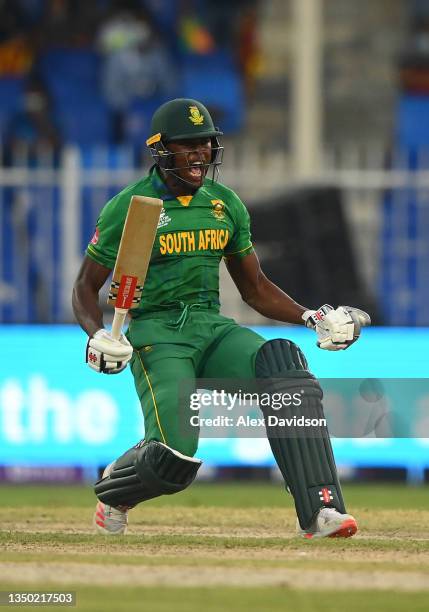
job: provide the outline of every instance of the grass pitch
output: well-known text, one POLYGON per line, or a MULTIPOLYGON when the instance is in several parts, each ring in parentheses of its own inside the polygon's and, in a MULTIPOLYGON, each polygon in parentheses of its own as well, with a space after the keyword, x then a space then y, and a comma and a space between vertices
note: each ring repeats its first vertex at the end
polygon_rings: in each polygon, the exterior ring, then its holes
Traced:
POLYGON ((351 612, 364 609, 385 612, 429 609, 429 487, 348 485, 344 488, 349 511, 359 520, 360 532, 349 540, 302 540, 294 537, 295 515, 290 498, 279 484, 196 484, 182 493, 146 502, 131 512, 129 536, 109 538, 93 534, 91 523, 95 499, 90 488, 80 487, 0 487, 0 590, 77 591, 77 610, 100 611, 144 610, 149 612, 244 611, 308 611, 351 612))

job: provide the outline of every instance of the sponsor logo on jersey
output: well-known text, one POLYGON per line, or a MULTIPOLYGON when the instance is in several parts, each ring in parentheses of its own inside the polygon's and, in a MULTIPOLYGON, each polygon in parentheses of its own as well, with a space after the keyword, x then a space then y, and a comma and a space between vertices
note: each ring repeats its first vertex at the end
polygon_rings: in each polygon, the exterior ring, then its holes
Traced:
POLYGON ((162 208, 160 215, 159 222, 157 227, 158 229, 167 226, 171 221, 171 217, 167 215, 167 214, 164 208, 162 208))
POLYGON ((197 231, 185 231, 162 234, 159 239, 160 249, 161 255, 201 251, 223 250, 227 245, 229 238, 229 233, 228 229, 204 229, 197 231))
POLYGON ((202 125, 204 121, 204 117, 200 112, 200 111, 197 106, 194 106, 192 104, 189 108, 190 114, 189 118, 191 122, 195 125, 202 125))
POLYGON ((90 242, 90 244, 96 245, 98 243, 99 237, 99 231, 98 226, 95 230, 95 232, 90 242))
POLYGON ((217 220, 222 221, 225 217, 225 205, 223 201, 219 199, 214 199, 216 200, 211 200, 212 206, 213 204, 212 214, 217 220))

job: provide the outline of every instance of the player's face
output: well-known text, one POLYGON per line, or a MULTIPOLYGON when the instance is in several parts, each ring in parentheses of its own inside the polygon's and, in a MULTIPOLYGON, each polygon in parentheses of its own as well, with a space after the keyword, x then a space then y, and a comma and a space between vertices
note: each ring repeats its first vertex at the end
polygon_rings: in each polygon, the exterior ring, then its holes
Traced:
POLYGON ((196 190, 202 185, 210 163, 212 154, 211 138, 203 138, 199 139, 191 139, 168 143, 167 147, 174 155, 173 168, 177 168, 174 173, 196 190))

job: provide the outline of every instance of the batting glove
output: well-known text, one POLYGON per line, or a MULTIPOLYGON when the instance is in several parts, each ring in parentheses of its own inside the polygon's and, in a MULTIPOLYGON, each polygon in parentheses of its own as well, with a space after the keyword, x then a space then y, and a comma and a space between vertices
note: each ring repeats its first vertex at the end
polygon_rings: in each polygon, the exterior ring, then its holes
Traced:
POLYGON ((132 356, 133 349, 126 337, 122 334, 119 340, 114 340, 109 332, 104 329, 99 329, 88 341, 86 351, 86 361, 93 370, 107 374, 117 374, 125 369, 132 356))
POLYGON ((347 349, 359 338, 362 327, 367 326, 371 324, 371 319, 367 313, 357 308, 346 306, 340 306, 336 309, 326 304, 316 311, 307 311, 303 313, 302 317, 307 327, 315 330, 317 334, 317 346, 322 349, 334 351, 347 349))

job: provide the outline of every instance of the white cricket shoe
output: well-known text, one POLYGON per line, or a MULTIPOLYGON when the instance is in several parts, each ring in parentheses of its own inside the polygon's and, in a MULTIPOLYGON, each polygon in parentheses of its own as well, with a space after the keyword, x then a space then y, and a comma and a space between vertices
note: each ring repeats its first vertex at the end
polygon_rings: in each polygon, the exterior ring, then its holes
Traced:
POLYGON ((94 516, 94 525, 97 531, 105 535, 120 535, 125 534, 128 523, 128 509, 116 508, 105 504, 101 502, 98 502, 96 508, 94 516))
POLYGON ((329 537, 338 537, 347 538, 352 536, 356 533, 358 528, 357 523, 353 516, 346 514, 342 514, 333 508, 323 507, 319 512, 310 528, 306 530, 302 530, 297 519, 297 534, 308 539, 312 538, 329 537))
MULTIPOLYGON (((96 507, 93 521, 95 529, 100 533, 107 535, 120 535, 125 534, 128 523, 128 507, 116 507, 110 506, 99 501, 96 507)), ((111 472, 115 462, 113 462, 105 468, 102 478, 107 477, 111 472)))

